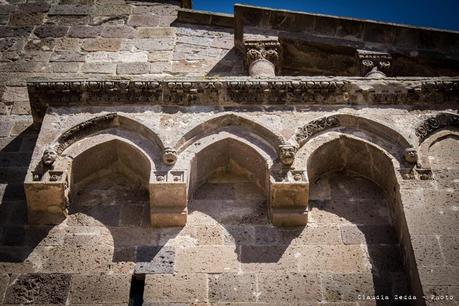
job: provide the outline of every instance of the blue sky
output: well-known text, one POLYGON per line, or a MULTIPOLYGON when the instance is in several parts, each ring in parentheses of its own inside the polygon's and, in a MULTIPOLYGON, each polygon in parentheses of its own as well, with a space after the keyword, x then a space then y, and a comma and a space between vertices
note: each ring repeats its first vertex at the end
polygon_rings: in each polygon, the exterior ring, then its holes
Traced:
POLYGON ((223 0, 193 0, 193 8, 199 10, 206 10, 216 12, 233 13, 233 7, 234 3, 239 3, 260 6, 316 13, 351 17, 406 24, 420 26, 454 30, 459 31, 459 0, 241 0, 237 1, 223 0))

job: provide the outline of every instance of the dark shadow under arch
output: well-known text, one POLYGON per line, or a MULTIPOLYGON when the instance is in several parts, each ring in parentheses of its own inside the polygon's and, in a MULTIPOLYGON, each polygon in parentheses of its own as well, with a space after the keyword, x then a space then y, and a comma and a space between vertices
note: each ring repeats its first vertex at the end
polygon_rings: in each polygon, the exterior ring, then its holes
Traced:
POLYGON ((268 203, 270 175, 267 161, 263 157, 255 148, 234 138, 228 137, 215 142, 197 152, 191 163, 189 202, 188 206, 189 212, 189 218, 193 218, 195 214, 204 214, 212 219, 226 230, 234 242, 238 260, 242 263, 277 263, 282 256, 292 240, 300 234, 303 227, 284 229, 273 226, 270 221, 268 203), (264 245, 259 242, 281 236, 285 238, 283 245, 272 246, 264 245), (251 233, 247 233, 247 226, 255 230, 251 233))
MULTIPOLYGON (((384 198, 387 202, 392 226, 395 233, 394 238, 401 247, 401 255, 406 274, 410 283, 410 290, 414 293, 419 293, 419 278, 414 260, 413 253, 399 192, 399 187, 393 161, 385 152, 370 143, 351 137, 341 135, 340 137, 323 142, 309 157, 307 161, 307 166, 310 185, 310 190, 313 190, 323 177, 347 176, 363 180, 369 180, 381 189, 380 197, 384 198)), ((315 206, 322 210, 330 211, 358 226, 367 241, 371 241, 374 230, 369 227, 358 225, 362 222, 359 218, 358 208, 350 210, 318 202, 310 201, 310 207, 315 206)), ((372 269, 373 281, 376 290, 381 290, 380 294, 394 294, 394 292, 388 292, 385 284, 381 283, 381 270, 372 269)), ((372 260, 381 255, 380 251, 368 246, 369 255, 372 260)), ((352 195, 348 194, 341 197, 344 202, 348 201, 352 195)), ((364 209, 372 209, 370 206, 364 209)))

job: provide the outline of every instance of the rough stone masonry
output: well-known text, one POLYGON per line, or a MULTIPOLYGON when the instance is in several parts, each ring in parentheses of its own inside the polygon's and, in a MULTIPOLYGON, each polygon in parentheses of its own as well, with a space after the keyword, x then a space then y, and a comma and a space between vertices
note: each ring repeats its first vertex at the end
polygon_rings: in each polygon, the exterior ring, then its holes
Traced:
POLYGON ((235 5, 233 16, 193 10, 191 1, 62 0, 0 1, 0 305, 455 305, 459 302, 459 113, 459 34, 455 32, 239 5, 235 5))

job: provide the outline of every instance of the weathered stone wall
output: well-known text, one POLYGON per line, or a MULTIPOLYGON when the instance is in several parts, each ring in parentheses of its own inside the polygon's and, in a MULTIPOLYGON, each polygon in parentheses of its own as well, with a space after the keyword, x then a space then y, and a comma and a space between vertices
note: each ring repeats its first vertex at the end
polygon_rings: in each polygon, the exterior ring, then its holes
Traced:
MULTIPOLYGON (((147 190, 124 176, 121 166, 99 174, 106 177, 75 194, 67 221, 55 226, 29 226, 23 183, 31 160, 37 161, 46 145, 67 129, 102 112, 112 111, 139 121, 156 132, 165 145, 173 145, 195 126, 219 115, 239 113, 285 139, 294 138, 298 128, 314 120, 337 113, 353 115, 348 123, 333 130, 359 137, 394 155, 400 169, 405 144, 417 147, 416 126, 430 115, 441 111, 457 112, 457 94, 457 86, 436 105, 438 96, 429 92, 423 98, 423 106, 418 108, 413 101, 403 107, 398 90, 387 102, 399 100, 398 105, 365 105, 365 97, 379 95, 383 101, 390 87, 399 81, 377 81, 369 85, 360 78, 355 96, 339 95, 360 105, 218 106, 177 107, 138 105, 112 107, 58 108, 50 110, 40 131, 33 126, 26 81, 34 77, 57 79, 163 78, 232 76, 244 74, 243 61, 233 47, 232 28, 182 24, 176 21, 178 2, 70 0, 44 2, 8 1, 0 5, 0 225, 0 303, 124 304, 128 302, 132 273, 146 274, 144 299, 149 303, 242 302, 278 304, 300 302, 306 305, 339 301, 367 305, 356 300, 357 289, 365 294, 406 292, 407 274, 399 257, 399 253, 410 254, 404 247, 412 247, 411 268, 419 271, 420 285, 425 294, 452 295, 458 298, 458 211, 458 141, 456 136, 442 136, 422 150, 430 157, 434 180, 405 179, 400 174, 400 203, 394 202, 395 194, 383 195, 375 183, 351 173, 327 174, 318 182, 311 182, 310 224, 302 230, 281 230, 270 225, 267 216, 266 195, 251 183, 230 177, 216 178, 200 188, 189 204, 189 219, 186 227, 178 229, 150 229, 147 190), (407 227, 399 229, 388 216, 395 213, 390 206, 402 203, 407 227), (402 230, 409 244, 397 237, 396 230, 402 230), (363 116, 385 126, 375 125, 368 120, 352 119, 363 116)), ((308 151, 304 147, 297 157, 298 168, 306 168, 308 151)), ((374 167, 379 162, 362 154, 362 166, 374 167)), ((162 159, 157 151, 156 161, 159 165, 162 159)), ((212 126, 203 124, 200 133, 212 126)), ((185 160, 178 160, 178 164, 187 167, 185 160)), ((403 216, 397 215, 397 222, 403 222, 403 216)), ((409 84, 400 90, 408 93, 409 84)))

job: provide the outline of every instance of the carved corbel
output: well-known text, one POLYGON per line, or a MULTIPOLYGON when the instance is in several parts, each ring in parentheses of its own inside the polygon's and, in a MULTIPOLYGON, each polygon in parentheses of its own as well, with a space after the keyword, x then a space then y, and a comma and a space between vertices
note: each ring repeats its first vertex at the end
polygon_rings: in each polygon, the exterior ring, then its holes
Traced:
POLYGON ((392 65, 392 56, 388 53, 371 51, 367 50, 357 50, 357 55, 359 62, 360 66, 360 70, 361 76, 372 78, 382 78, 386 77, 386 74, 390 74, 390 70, 392 65))
POLYGON ((287 167, 290 167, 293 163, 295 159, 295 155, 298 149, 296 146, 289 144, 283 144, 285 145, 280 145, 278 150, 279 158, 282 164, 287 167))
POLYGON ((177 159, 177 152, 174 148, 170 147, 166 147, 163 151, 163 157, 162 155, 163 162, 167 165, 171 166, 174 165, 177 159))
POLYGON ((257 77, 271 77, 276 75, 276 70, 279 70, 279 64, 278 66, 279 59, 280 45, 277 40, 253 40, 244 42, 245 52, 245 58, 246 66, 250 76, 257 77))

